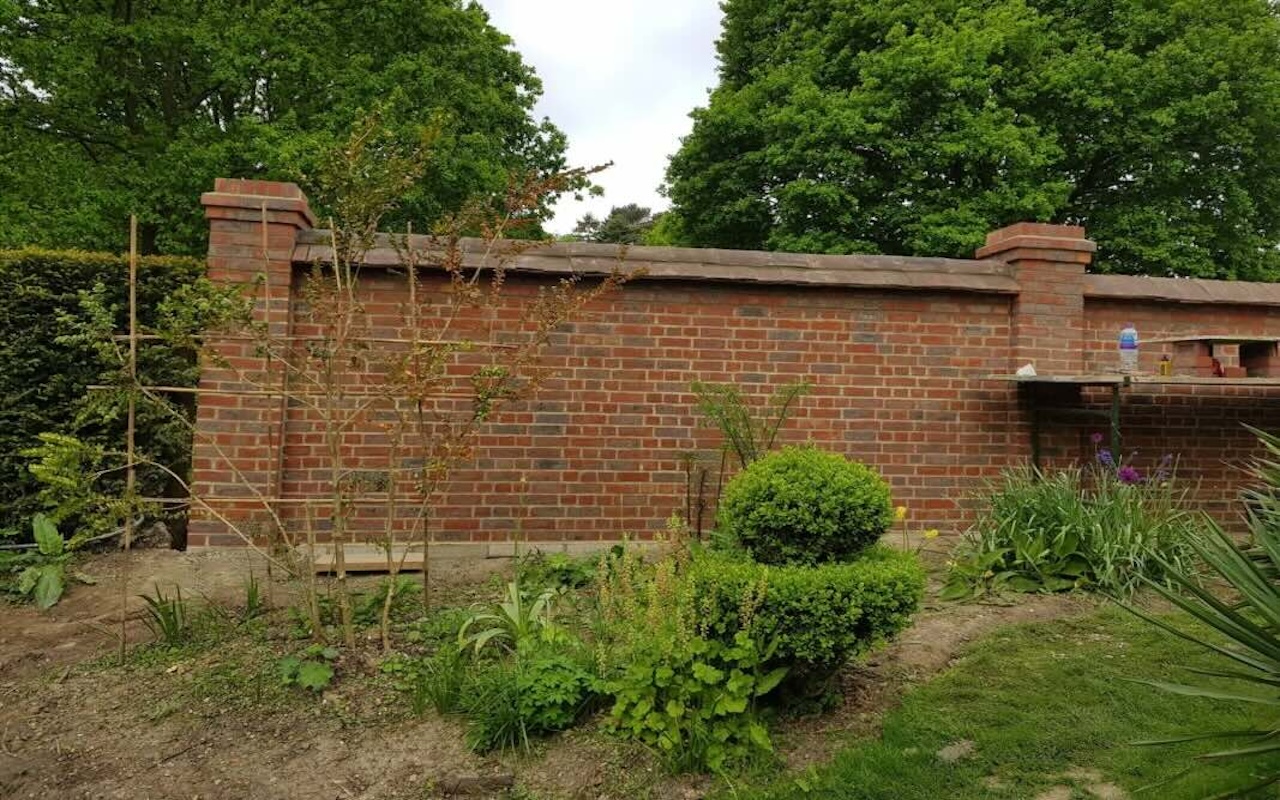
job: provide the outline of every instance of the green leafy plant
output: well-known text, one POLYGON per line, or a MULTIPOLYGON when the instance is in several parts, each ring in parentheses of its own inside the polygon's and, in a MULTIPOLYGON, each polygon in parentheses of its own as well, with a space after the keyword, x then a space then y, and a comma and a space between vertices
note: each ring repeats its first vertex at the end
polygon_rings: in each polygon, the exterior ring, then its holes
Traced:
POLYGON ((457 634, 460 645, 473 648, 476 655, 489 646, 513 652, 525 643, 537 641, 551 641, 564 635, 552 618, 553 602, 557 593, 549 588, 530 600, 522 591, 519 583, 513 581, 507 585, 505 599, 489 608, 474 612, 464 623, 457 634))
POLYGON ((1040 474, 1027 467, 1008 470, 984 497, 977 519, 956 550, 942 597, 953 600, 1003 590, 1025 592, 1091 589, 1124 595, 1132 592, 1145 579, 1161 581, 1169 565, 1189 571, 1194 557, 1189 544, 1201 527, 1200 517, 1187 510, 1186 491, 1178 486, 1171 470, 1157 471, 1147 478, 1130 465, 1116 465, 1104 449, 1095 465, 1040 474))
POLYGON ((516 580, 523 587, 537 591, 548 589, 577 589, 590 585, 595 575, 598 560, 591 558, 576 558, 564 553, 545 553, 536 550, 522 556, 516 567, 516 580))
POLYGON ((514 658, 486 664, 478 668, 462 695, 460 704, 469 721, 467 740, 469 746, 480 753, 498 750, 528 750, 532 737, 564 730, 572 726, 594 698, 595 679, 589 671, 565 649, 542 646, 534 648, 514 658))
POLYGON ((782 426, 794 410, 797 400, 811 391, 811 384, 803 380, 781 386, 763 409, 754 409, 737 386, 694 381, 691 386, 699 410, 705 420, 720 430, 726 449, 732 452, 742 466, 746 467, 772 450, 782 426))
POLYGON ((181 587, 175 586, 174 595, 166 595, 160 587, 156 586, 153 595, 139 595, 146 605, 144 622, 157 641, 169 646, 178 646, 188 642, 193 630, 189 624, 187 601, 182 597, 181 587))
POLYGON ((760 459, 739 473, 726 487, 719 508, 719 527, 757 560, 767 563, 816 563, 853 559, 877 541, 894 521, 889 486, 871 467, 812 447, 788 447, 760 459))
POLYGON ((317 644, 307 648, 300 654, 283 658, 277 663, 282 684, 295 686, 315 692, 323 691, 330 685, 335 675, 333 664, 340 653, 336 648, 317 644))
POLYGON ((437 608, 419 619, 408 624, 402 636, 408 643, 431 650, 438 649, 448 644, 456 645, 459 630, 475 611, 463 608, 437 608))
POLYGON ((661 636, 648 637, 630 653, 630 662, 620 676, 605 682, 605 690, 614 700, 607 723, 611 729, 656 748, 673 771, 706 770, 721 773, 729 766, 773 750, 767 728, 756 714, 756 700, 776 688, 786 674, 786 666, 765 671, 762 666, 772 658, 772 648, 761 647, 748 631, 738 631, 731 644, 699 637, 669 639, 661 636))
POLYGON ((383 674, 390 676, 393 687, 407 695, 414 716, 421 716, 431 709, 442 715, 460 712, 462 697, 470 683, 473 666, 466 652, 456 642, 456 628, 453 636, 444 640, 430 655, 418 656, 394 653, 382 661, 380 668, 383 674))
POLYGON ((19 595, 31 598, 40 609, 47 609, 56 604, 64 592, 67 582, 66 564, 70 556, 70 550, 51 519, 42 514, 36 514, 32 520, 33 537, 36 546, 34 554, 28 553, 25 558, 14 559, 14 566, 20 567, 16 587, 19 595))
POLYGON ((764 681, 764 662, 771 654, 752 634, 757 605, 768 589, 761 583, 742 595, 734 614, 740 626, 724 641, 709 635, 706 623, 711 617, 700 608, 687 575, 694 552, 683 539, 669 541, 662 556, 650 564, 632 548, 610 558, 597 575, 597 599, 592 624, 603 691, 614 701, 609 717, 611 730, 655 747, 673 771, 707 770, 723 771, 728 765, 770 752, 771 746, 764 720, 757 715, 755 700, 775 686, 786 670, 764 681))
POLYGON ((358 626, 365 627, 379 624, 388 592, 392 593, 390 615, 394 618, 404 618, 412 612, 421 610, 420 588, 413 578, 401 575, 394 580, 382 579, 370 592, 352 592, 354 602, 353 619, 358 626))

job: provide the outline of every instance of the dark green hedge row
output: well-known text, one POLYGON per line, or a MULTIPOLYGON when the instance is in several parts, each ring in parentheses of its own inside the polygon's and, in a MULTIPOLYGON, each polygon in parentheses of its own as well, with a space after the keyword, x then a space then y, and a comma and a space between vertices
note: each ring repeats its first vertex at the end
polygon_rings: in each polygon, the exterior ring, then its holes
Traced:
MULTIPOLYGON (((100 285, 119 331, 127 330, 128 264, 126 257, 99 253, 26 249, 0 252, 0 528, 28 529, 30 516, 38 509, 35 497, 38 488, 20 451, 35 445, 39 433, 50 431, 70 433, 118 450, 124 448, 124 414, 113 415, 110 408, 89 409, 87 385, 111 382, 120 364, 89 341, 60 342, 58 338, 85 332, 87 327, 79 296, 100 285)), ((139 264, 139 312, 141 326, 153 324, 161 300, 203 274, 204 264, 195 258, 145 257, 139 264)), ((184 426, 163 411, 142 409, 137 439, 140 449, 183 472, 190 466, 190 437, 184 426)), ((141 347, 139 362, 144 383, 193 386, 199 377, 194 352, 176 352, 166 345, 151 343, 141 347)), ((156 474, 144 474, 142 490, 153 494, 165 491, 164 479, 156 474)))

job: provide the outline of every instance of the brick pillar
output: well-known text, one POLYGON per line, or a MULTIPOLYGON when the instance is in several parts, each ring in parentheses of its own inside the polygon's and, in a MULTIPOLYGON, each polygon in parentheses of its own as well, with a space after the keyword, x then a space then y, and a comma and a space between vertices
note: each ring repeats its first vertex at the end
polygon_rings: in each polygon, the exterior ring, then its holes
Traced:
MULTIPOLYGON (((273 497, 279 494, 280 454, 285 412, 280 397, 267 394, 234 394, 240 391, 260 392, 280 385, 283 372, 249 341, 234 338, 208 341, 224 363, 207 358, 202 368, 193 447, 192 492, 255 537, 267 533, 270 517, 256 496, 273 497)), ((254 319, 267 322, 274 336, 289 335, 294 250, 299 231, 310 229, 316 221, 300 188, 291 183, 219 178, 213 190, 200 198, 210 224, 208 275, 214 282, 241 285, 255 300, 254 319)), ((227 525, 197 504, 193 504, 187 544, 194 547, 243 543, 241 538, 229 531, 227 525)))
POLYGON ((1020 222, 990 233, 986 245, 977 251, 976 258, 1001 260, 1008 263, 1021 288, 1013 307, 1011 371, 1031 362, 1039 375, 1078 375, 1084 371, 1084 305, 1083 286, 1085 270, 1097 246, 1086 238, 1083 227, 1020 222))

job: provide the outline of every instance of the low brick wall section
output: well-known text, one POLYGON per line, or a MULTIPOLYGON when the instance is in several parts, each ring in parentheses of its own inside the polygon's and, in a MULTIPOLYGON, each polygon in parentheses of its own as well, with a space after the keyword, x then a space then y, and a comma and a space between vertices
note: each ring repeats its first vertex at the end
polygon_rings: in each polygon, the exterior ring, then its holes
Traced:
MULTIPOLYGON (((1277 287, 1085 275, 1093 247, 1079 227, 1021 224, 995 232, 974 260, 809 255, 635 247, 626 252, 626 266, 648 272, 556 334, 546 362, 559 372, 535 400, 509 410, 484 427, 471 460, 459 469, 431 515, 438 540, 454 542, 605 542, 653 532, 688 504, 683 453, 698 451, 713 472, 705 489, 704 529, 714 506, 718 436, 700 423, 689 384, 695 380, 735 383, 759 399, 800 377, 813 383, 781 437, 787 442, 811 441, 877 467, 893 485, 895 502, 909 507, 914 528, 962 529, 981 482, 1030 457, 1029 424, 1014 383, 990 379, 1032 362, 1041 374, 1075 375, 1115 371, 1115 335, 1131 320, 1145 339, 1185 333, 1280 333, 1277 287)), ((196 512, 189 533, 192 546, 236 544, 226 521, 260 533, 275 523, 262 498, 295 533, 304 528, 306 500, 325 496, 330 479, 322 427, 315 412, 272 396, 234 394, 249 387, 236 370, 270 376, 279 370, 246 342, 231 339, 218 347, 229 366, 207 365, 201 383, 194 489, 213 509, 196 512)), ((1174 453, 1204 506, 1231 524, 1242 463, 1255 449, 1241 423, 1275 426, 1280 387, 1134 387, 1123 394, 1124 445, 1143 464, 1174 453)), ((329 258, 328 233, 313 230, 305 199, 293 185, 223 180, 204 199, 212 227, 209 264, 214 279, 248 283, 266 270, 257 313, 281 335, 306 336, 299 311, 310 265, 329 258)), ((559 244, 520 255, 510 276, 505 313, 566 272, 601 273, 617 265, 618 250, 612 246, 559 244)), ((378 339, 405 337, 400 310, 408 290, 393 247, 371 250, 358 287, 378 339)), ((1044 434, 1044 454, 1052 464, 1091 458, 1099 424, 1055 422, 1044 434)), ((388 442, 375 418, 342 438, 346 462, 355 470, 387 470, 388 442)), ((385 504, 373 489, 353 505, 351 528, 372 537, 386 530, 385 504)), ((416 511, 402 506, 393 527, 408 532, 416 511)), ((441 292, 441 277, 425 271, 421 292, 441 292)), ((407 470, 425 455, 406 447, 397 460, 407 470)), ((315 508, 312 521, 323 539, 328 508, 315 508)), ((1142 367, 1153 372, 1161 350, 1146 349, 1142 367)), ((1109 399, 1089 391, 1083 403, 1103 406, 1109 399)), ((370 381, 351 373, 352 387, 370 381)), ((406 472, 399 488, 413 491, 406 472)))

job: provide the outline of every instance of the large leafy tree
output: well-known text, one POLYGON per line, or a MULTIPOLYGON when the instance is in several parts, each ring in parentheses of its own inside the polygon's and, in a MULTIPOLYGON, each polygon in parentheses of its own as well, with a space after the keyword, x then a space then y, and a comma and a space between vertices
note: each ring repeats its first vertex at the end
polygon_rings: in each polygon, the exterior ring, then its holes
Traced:
POLYGON ((589 242, 626 244, 632 245, 646 243, 647 236, 657 220, 650 208, 633 203, 629 203, 622 206, 613 206, 608 214, 602 220, 589 212, 579 219, 573 231, 573 238, 589 242))
POLYGON ((531 116, 541 83, 477 3, 451 0, 0 0, 0 247, 33 243, 106 249, 123 247, 126 215, 139 213, 147 250, 178 253, 203 252, 205 228, 196 199, 219 176, 299 179, 306 182, 317 162, 357 121, 374 112, 402 139, 435 134, 431 170, 403 199, 396 219, 432 220, 477 194, 502 193, 513 171, 547 172, 563 168, 564 137, 554 126, 531 116))
POLYGON ((1280 280, 1280 21, 1265 0, 725 0, 718 85, 669 167, 667 188, 677 215, 671 227, 689 244, 765 249, 963 256, 970 254, 992 228, 1022 219, 1085 224, 1100 246, 1097 269, 1119 272, 1280 280))

